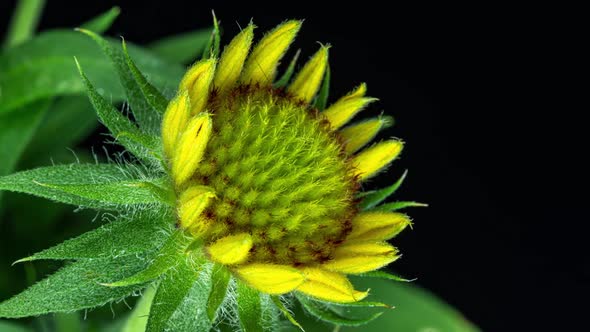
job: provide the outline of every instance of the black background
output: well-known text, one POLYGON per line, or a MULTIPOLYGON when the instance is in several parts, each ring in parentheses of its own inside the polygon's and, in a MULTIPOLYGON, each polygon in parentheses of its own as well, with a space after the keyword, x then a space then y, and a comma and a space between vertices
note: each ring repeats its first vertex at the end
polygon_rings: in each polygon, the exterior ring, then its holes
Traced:
MULTIPOLYGON (((574 39, 581 22, 572 15, 553 8, 474 4, 441 5, 419 4, 412 6, 361 2, 354 4, 303 3, 294 1, 277 1, 269 3, 195 1, 188 5, 181 1, 152 2, 82 1, 67 3, 50 0, 41 22, 41 28, 72 27, 115 5, 122 6, 122 14, 110 31, 110 35, 123 35, 127 40, 143 43, 168 35, 210 26, 212 8, 223 23, 225 42, 252 18, 258 27, 258 35, 287 18, 305 18, 305 23, 294 48, 301 48, 305 59, 317 49, 316 41, 331 43, 332 97, 342 95, 363 80, 368 83, 370 95, 381 99, 364 114, 373 115, 383 111, 396 117, 396 125, 382 135, 403 138, 407 143, 403 156, 389 171, 371 182, 367 188, 379 187, 392 182, 407 168, 411 172, 397 198, 427 202, 431 207, 408 211, 414 218, 414 230, 405 232, 394 241, 405 256, 392 266, 402 275, 419 278, 416 283, 431 290, 464 313, 468 318, 487 331, 569 330, 584 318, 590 287, 590 267, 587 256, 587 163, 583 162, 587 153, 586 122, 581 120, 588 109, 587 102, 577 106, 572 100, 581 95, 581 86, 574 83, 582 75, 572 61, 587 39, 574 39)), ((1 20, 4 30, 14 1, 1 1, 1 20)))

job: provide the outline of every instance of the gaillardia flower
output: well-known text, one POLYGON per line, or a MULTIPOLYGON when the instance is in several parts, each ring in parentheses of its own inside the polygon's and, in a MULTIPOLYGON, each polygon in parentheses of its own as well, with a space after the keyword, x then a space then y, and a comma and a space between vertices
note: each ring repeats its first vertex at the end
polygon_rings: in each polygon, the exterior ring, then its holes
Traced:
MULTIPOLYGON (((398 250, 387 242, 410 224, 410 218, 396 210, 417 204, 409 202, 380 203, 398 188, 404 178, 382 191, 361 192, 362 184, 388 166, 400 153, 404 144, 395 138, 370 144, 382 128, 390 124, 390 118, 382 116, 347 125, 355 115, 377 99, 366 96, 367 85, 361 84, 326 108, 329 85, 328 46, 322 46, 292 78, 296 57, 284 75, 277 81, 277 67, 301 27, 301 21, 285 21, 254 44, 254 24, 250 24, 231 40, 218 57, 218 35, 214 33, 207 55, 188 69, 170 101, 151 85, 131 59, 124 43, 122 53, 96 34, 82 30, 97 41, 114 62, 127 93, 136 122, 128 120, 101 97, 78 66, 100 119, 111 131, 115 139, 137 157, 137 163, 62 166, 19 173, 0 180, 0 188, 30 193, 81 206, 120 211, 119 219, 92 232, 22 260, 67 259, 77 260, 49 279, 79 273, 75 280, 100 294, 99 299, 76 308, 88 308, 124 297, 151 284, 154 291, 147 330, 208 330, 217 320, 226 319, 245 331, 271 330, 279 312, 298 325, 287 309, 293 299, 298 299, 306 310, 329 322, 333 316, 323 314, 331 303, 376 306, 375 302, 361 302, 370 290, 354 288, 347 275, 395 277, 378 270, 399 258, 398 250), (89 271, 98 272, 98 276, 87 277, 89 271)), ((0 312, 25 300, 24 294, 50 287, 48 280, 0 305, 0 312)), ((64 311, 58 303, 50 311, 64 311)), ((334 323, 358 322, 344 318, 334 323)))

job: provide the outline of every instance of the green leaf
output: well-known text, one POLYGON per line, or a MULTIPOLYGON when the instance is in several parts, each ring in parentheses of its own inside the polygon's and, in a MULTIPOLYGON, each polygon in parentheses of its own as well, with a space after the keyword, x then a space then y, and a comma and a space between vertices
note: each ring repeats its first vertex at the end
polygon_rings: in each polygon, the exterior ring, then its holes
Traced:
POLYGON ((82 324, 78 312, 72 313, 58 313, 54 315, 55 327, 56 331, 83 331, 82 324))
POLYGON ((144 285, 136 285, 129 287, 111 288, 98 284, 122 279, 145 268, 146 261, 135 256, 129 256, 116 259, 81 261, 68 265, 49 277, 36 284, 19 294, 0 304, 0 317, 15 318, 40 315, 55 312, 68 312, 97 307, 113 301, 119 300, 146 286, 144 285))
POLYGON ((383 314, 383 312, 375 313, 365 318, 353 318, 342 315, 336 312, 330 308, 308 298, 304 296, 299 296, 298 294, 297 298, 305 310, 316 318, 329 323, 337 325, 348 326, 359 326, 364 325, 374 320, 383 314))
POLYGON ((84 23, 80 26, 81 28, 93 31, 97 33, 103 33, 111 27, 114 21, 119 15, 121 11, 119 7, 116 6, 103 13, 84 23))
POLYGON ((159 57, 172 63, 186 63, 194 61, 198 55, 200 55, 206 47, 211 35, 212 29, 208 28, 176 35, 156 41, 148 45, 148 48, 159 57))
POLYGON ((410 282, 414 281, 414 280, 401 277, 385 271, 379 270, 375 270, 377 271, 371 271, 360 274, 359 277, 363 277, 378 278, 396 281, 403 282, 410 282))
POLYGON ((140 180, 134 179, 130 173, 135 170, 112 164, 71 164, 65 165, 43 167, 31 170, 19 172, 8 176, 0 177, 0 190, 5 190, 29 194, 69 204, 100 209, 116 209, 131 204, 138 204, 161 203, 163 199, 154 190, 152 184, 162 181, 158 179, 140 180))
POLYGON ((211 322, 215 322, 216 316, 217 311, 223 302, 226 296, 230 279, 230 274, 228 270, 222 265, 218 264, 214 264, 211 278, 212 280, 212 287, 207 303, 207 313, 208 317, 211 322))
MULTIPOLYGON (((50 104, 50 100, 40 100, 40 101, 30 104, 20 109, 13 114, 0 114, 0 176, 11 173, 14 169, 20 157, 34 133, 50 104)), ((2 194, 0 191, 0 200, 2 194)))
POLYGON ((174 218, 171 212, 163 213, 149 211, 125 216, 119 216, 114 220, 94 230, 85 233, 75 238, 66 241, 28 257, 21 259, 15 263, 44 259, 61 260, 84 259, 98 259, 113 258, 131 255, 136 255, 153 250, 162 246, 168 237, 168 232, 174 224, 174 218))
POLYGON ((122 44, 123 52, 128 66, 136 82, 148 104, 157 112, 162 116, 166 110, 169 100, 160 93, 153 85, 149 83, 145 77, 137 67, 129 55, 125 41, 123 39, 122 44))
POLYGON ((150 311, 156 292, 156 286, 149 286, 143 292, 141 299, 139 300, 131 314, 125 323, 124 327, 122 328, 121 332, 142 332, 146 331, 147 322, 149 317, 150 311))
POLYGON ((211 324, 205 315, 207 296, 209 292, 209 288, 206 282, 209 278, 209 274, 202 270, 203 264, 202 262, 193 263, 189 260, 183 260, 175 269, 169 270, 168 274, 162 279, 158 288, 151 310, 146 332, 158 332, 167 330, 172 331, 209 331, 211 324))
POLYGON ((190 243, 190 238, 184 234, 184 229, 177 229, 166 241, 166 242, 158 252, 154 258, 149 264, 146 269, 141 271, 136 274, 121 280, 106 284, 104 285, 111 287, 123 287, 132 285, 141 284, 151 281, 163 275, 169 270, 174 268, 185 260, 187 259, 186 249, 190 243))
POLYGON ((240 325, 244 332, 263 332, 262 321, 262 308, 261 304, 260 293, 246 284, 238 280, 237 281, 237 306, 240 325))
POLYGON ((289 321, 292 324, 298 328, 302 331, 305 332, 305 330, 295 319, 291 313, 285 306, 282 302, 279 297, 275 296, 271 296, 273 302, 282 313, 289 321))
POLYGON ((124 89, 127 99, 135 119, 139 125, 143 132, 152 133, 156 133, 161 119, 149 104, 137 83, 127 63, 127 60, 121 51, 113 46, 106 40, 99 35, 91 31, 82 29, 77 30, 91 37, 100 47, 105 54, 110 60, 116 71, 120 82, 124 89))
POLYGON ((372 209, 372 210, 377 211, 395 211, 403 209, 410 207, 426 207, 429 205, 428 204, 416 202, 414 201, 398 201, 394 202, 383 204, 372 209))
POLYGON ((315 101, 314 106, 316 108, 320 111, 322 111, 326 108, 328 101, 330 86, 331 72, 329 64, 328 63, 326 70, 323 80, 323 82, 318 95, 315 101))
POLYGON ((12 322, 0 320, 0 331, 5 332, 33 332, 35 331, 31 328, 20 324, 18 324, 12 322))
POLYGON ((209 58, 218 58, 220 50, 220 31, 218 21, 213 11, 213 29, 210 35, 210 37, 203 51, 202 59, 209 58))
POLYGON ((126 117, 120 112, 110 103, 101 96, 96 89, 88 79, 84 73, 78 61, 76 60, 79 72, 87 88, 89 98, 95 109, 101 121, 109 130, 115 139, 119 140, 125 148, 139 158, 150 160, 154 158, 158 149, 158 144, 156 138, 143 133, 126 117))
POLYGON ((296 54, 294 56, 289 64, 288 68, 278 81, 275 82, 274 86, 277 88, 281 88, 287 86, 293 75, 298 58, 301 50, 297 50, 296 54))
POLYGON ((363 210, 368 210, 376 206, 398 190, 400 186, 401 186, 407 175, 407 169, 398 180, 394 184, 390 186, 373 192, 365 196, 359 206, 363 210))
POLYGON ((3 46, 7 49, 15 46, 27 40, 33 35, 39 21, 45 2, 44 0, 19 0, 10 22, 7 35, 3 46))
MULTIPOLYGON (((104 55, 94 41, 78 32, 66 30, 52 30, 40 34, 36 37, 14 48, 8 50, 0 55, 0 84, 2 91, 0 98, 0 113, 8 112, 33 101, 50 97, 68 95, 81 95, 85 93, 85 86, 80 79, 73 59, 74 55, 84 65, 87 76, 91 79, 100 91, 105 91, 109 100, 113 102, 125 100, 125 94, 119 82, 113 67, 109 60, 104 55)), ((136 46, 128 44, 129 54, 151 83, 162 91, 168 91, 172 96, 175 92, 179 81, 185 71, 183 66, 169 63, 158 58, 150 52, 136 46)), ((118 47, 120 41, 107 38, 110 42, 118 47)))

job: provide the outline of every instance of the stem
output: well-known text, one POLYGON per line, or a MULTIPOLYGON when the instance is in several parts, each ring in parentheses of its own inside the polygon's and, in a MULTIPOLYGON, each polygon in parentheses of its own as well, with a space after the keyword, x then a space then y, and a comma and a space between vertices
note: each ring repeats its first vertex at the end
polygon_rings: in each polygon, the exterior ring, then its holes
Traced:
POLYGON ((7 34, 4 43, 3 48, 6 49, 13 47, 29 39, 33 34, 36 28, 46 0, 19 0, 10 22, 7 34))

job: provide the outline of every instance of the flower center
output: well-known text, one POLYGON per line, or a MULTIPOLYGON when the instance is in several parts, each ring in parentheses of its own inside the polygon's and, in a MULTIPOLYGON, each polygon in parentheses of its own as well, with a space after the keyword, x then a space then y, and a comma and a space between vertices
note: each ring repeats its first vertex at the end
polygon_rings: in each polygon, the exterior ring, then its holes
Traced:
POLYGON ((350 220, 357 211, 353 196, 358 189, 358 182, 353 175, 351 166, 335 133, 329 130, 329 125, 322 117, 310 111, 307 105, 300 103, 281 90, 251 86, 239 86, 222 98, 212 96, 207 109, 213 114, 213 131, 203 160, 192 179, 197 183, 213 187, 217 196, 203 213, 201 220, 209 225, 205 241, 212 241, 224 236, 246 232, 252 235, 254 245, 250 254, 250 261, 286 264, 302 264, 327 260, 336 246, 342 242, 351 229, 350 220))

